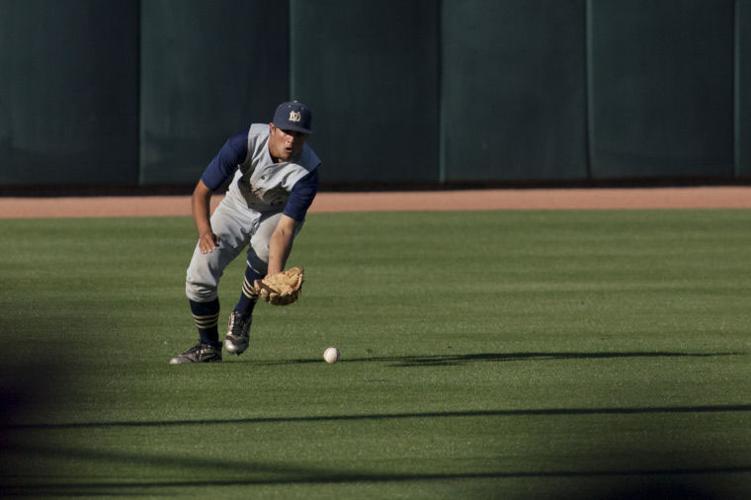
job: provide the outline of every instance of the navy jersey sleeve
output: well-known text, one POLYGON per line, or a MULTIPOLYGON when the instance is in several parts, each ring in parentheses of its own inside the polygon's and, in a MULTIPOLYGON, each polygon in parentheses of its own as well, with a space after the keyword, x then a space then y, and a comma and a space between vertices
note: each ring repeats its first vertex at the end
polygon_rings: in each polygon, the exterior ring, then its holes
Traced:
POLYGON ((247 142, 248 138, 247 132, 241 132, 229 138, 209 164, 203 173, 201 179, 207 187, 213 191, 220 187, 229 177, 233 175, 238 165, 244 162, 246 158, 248 150, 247 142))
POLYGON ((284 209, 284 214, 299 222, 303 222, 308 209, 312 203, 317 193, 319 184, 318 169, 315 169, 297 182, 293 187, 284 209))

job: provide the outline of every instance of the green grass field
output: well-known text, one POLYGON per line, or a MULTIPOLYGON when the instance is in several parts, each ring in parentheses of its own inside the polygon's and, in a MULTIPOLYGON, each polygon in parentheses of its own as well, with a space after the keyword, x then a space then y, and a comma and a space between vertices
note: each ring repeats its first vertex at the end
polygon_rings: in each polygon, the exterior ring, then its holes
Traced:
MULTIPOLYGON (((288 264, 304 264, 307 280, 302 301, 287 308, 258 305, 248 353, 217 365, 170 366, 167 359, 193 344, 195 335, 183 291, 185 270, 195 241, 192 220, 183 218, 0 221, 5 258, 0 261, 2 435, 0 441, 1 496, 311 498, 625 498, 629 494, 702 493, 709 498, 744 498, 751 490, 751 211, 661 211, 312 214, 288 264), (325 365, 320 356, 327 345, 337 345, 344 356, 337 365, 325 365)), ((222 324, 239 293, 243 263, 241 258, 226 271, 221 292, 222 324)))

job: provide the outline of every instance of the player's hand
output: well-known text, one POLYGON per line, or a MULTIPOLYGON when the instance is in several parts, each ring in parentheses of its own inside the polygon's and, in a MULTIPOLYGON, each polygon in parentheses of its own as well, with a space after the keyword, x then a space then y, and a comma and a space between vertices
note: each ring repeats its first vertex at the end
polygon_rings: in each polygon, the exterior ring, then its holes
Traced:
POLYGON ((217 236, 211 232, 206 232, 199 235, 199 248, 202 254, 207 254, 215 250, 219 244, 219 240, 217 236))

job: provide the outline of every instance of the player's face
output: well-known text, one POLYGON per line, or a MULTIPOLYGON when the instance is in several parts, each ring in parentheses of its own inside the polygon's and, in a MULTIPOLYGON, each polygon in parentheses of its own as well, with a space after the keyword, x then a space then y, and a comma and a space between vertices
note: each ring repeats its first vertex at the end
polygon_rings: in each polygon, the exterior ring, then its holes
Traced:
POLYGON ((308 135, 295 131, 281 129, 270 123, 269 151, 273 159, 280 161, 287 161, 298 156, 301 152, 306 139, 308 135))

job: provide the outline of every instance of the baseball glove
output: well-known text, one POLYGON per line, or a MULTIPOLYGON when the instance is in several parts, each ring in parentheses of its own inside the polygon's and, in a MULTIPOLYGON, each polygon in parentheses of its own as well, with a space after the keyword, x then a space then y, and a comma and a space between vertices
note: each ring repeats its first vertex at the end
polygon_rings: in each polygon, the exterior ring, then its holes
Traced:
POLYGON ((304 279, 304 270, 300 267, 292 267, 289 269, 266 277, 262 280, 256 281, 256 291, 261 298, 267 302, 274 305, 287 305, 297 301, 301 293, 304 279))

